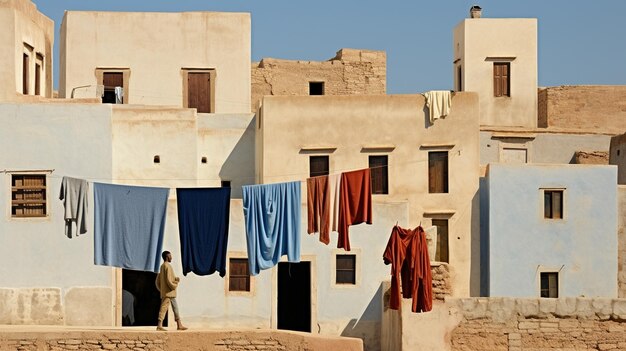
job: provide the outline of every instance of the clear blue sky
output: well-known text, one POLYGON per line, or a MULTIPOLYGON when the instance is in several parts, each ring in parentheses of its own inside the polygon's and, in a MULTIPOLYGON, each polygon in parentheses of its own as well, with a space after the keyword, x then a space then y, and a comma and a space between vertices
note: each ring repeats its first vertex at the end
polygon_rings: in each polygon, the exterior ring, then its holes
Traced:
POLYGON ((539 20, 539 86, 590 84, 626 84, 626 0, 585 1, 579 0, 494 0, 478 1, 456 0, 423 1, 325 0, 308 1, 284 0, 34 0, 40 11, 55 21, 55 87, 58 80, 58 59, 59 27, 65 10, 148 11, 217 11, 250 12, 252 16, 252 59, 256 61, 264 57, 310 60, 325 60, 333 57, 337 50, 344 47, 383 50, 387 52, 387 71, 388 93, 412 93, 435 89, 452 89, 452 29, 461 19, 466 18, 472 3, 483 7, 483 17, 533 17, 539 20))

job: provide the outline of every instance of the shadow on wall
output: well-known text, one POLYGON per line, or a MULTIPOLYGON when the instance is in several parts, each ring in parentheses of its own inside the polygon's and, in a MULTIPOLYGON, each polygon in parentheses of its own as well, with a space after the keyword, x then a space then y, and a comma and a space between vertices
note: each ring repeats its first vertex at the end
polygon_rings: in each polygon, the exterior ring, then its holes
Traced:
POLYGON ((480 234, 480 241, 479 245, 480 253, 480 296, 489 296, 489 198, 488 179, 485 177, 481 177, 479 181, 480 205, 480 234))
POLYGON ((481 244, 482 240, 481 231, 481 200, 480 193, 482 185, 482 177, 479 183, 479 188, 475 193, 472 199, 472 212, 470 232, 471 238, 471 250, 470 273, 470 296, 476 297, 477 296, 481 296, 481 258, 481 244))
POLYGON ((363 339, 364 349, 366 351, 371 351, 380 350, 380 329, 382 318, 382 308, 381 304, 382 298, 382 285, 380 285, 363 313, 358 319, 352 319, 344 329, 340 336, 358 338, 363 339))
POLYGON ((220 170, 219 174, 221 181, 230 181, 231 185, 231 199, 242 199, 242 185, 249 185, 255 183, 255 133, 256 117, 251 120, 242 136, 224 162, 220 170))

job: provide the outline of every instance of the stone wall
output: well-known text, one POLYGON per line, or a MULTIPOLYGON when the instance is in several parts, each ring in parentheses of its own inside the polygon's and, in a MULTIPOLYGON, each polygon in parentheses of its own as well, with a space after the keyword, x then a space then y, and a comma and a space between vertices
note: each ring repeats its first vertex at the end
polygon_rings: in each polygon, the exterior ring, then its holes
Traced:
POLYGON ((450 301, 450 310, 461 315, 461 322, 451 334, 451 350, 468 351, 529 351, 566 350, 570 351, 585 350, 626 350, 626 300, 602 298, 519 299, 513 298, 469 298, 450 301))
POLYGON ((609 165, 609 155, 607 151, 576 151, 574 156, 574 160, 576 164, 592 164, 609 165))
POLYGON ((538 102, 538 126, 546 128, 561 128, 569 130, 586 131, 594 133, 601 133, 620 134, 626 130, 626 86, 559 86, 546 88, 539 91, 538 102))
POLYGON ((41 331, 18 332, 0 331, 0 350, 46 351, 51 350, 131 350, 135 351, 188 350, 216 351, 237 350, 254 350, 277 351, 289 350, 298 351, 323 351, 330 350, 363 351, 363 345, 361 340, 352 338, 326 337, 305 333, 271 330, 239 331, 187 331, 183 332, 129 331, 83 331, 39 330, 41 331))
POLYGON ((345 49, 340 49, 334 58, 327 61, 306 61, 265 58, 258 63, 252 63, 252 78, 251 82, 252 96, 252 112, 256 112, 259 106, 261 98, 265 95, 309 95, 309 82, 324 82, 324 95, 378 95, 386 93, 386 52, 380 51, 345 49))
POLYGON ((436 265, 431 263, 432 282, 433 294, 433 299, 444 301, 446 296, 452 296, 452 288, 451 281, 450 268, 447 263, 441 263, 436 265))

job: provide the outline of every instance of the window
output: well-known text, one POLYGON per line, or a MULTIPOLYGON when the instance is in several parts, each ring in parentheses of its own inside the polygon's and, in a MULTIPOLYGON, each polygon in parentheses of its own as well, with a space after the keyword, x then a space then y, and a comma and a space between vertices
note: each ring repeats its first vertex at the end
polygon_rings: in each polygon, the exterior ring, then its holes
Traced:
POLYGON ((230 258, 229 263, 229 291, 237 291, 250 292, 250 278, 249 267, 247 258, 230 258))
POLYGON ((381 156, 369 156, 369 167, 371 171, 372 194, 388 194, 388 156, 383 155, 381 156))
POLYGON ((528 151, 526 148, 522 148, 514 147, 515 148, 507 147, 503 147, 501 153, 501 158, 500 162, 507 163, 528 163, 528 151))
POLYGON ((41 92, 41 88, 42 70, 44 59, 43 55, 39 53, 36 54, 35 73, 35 95, 42 95, 41 92))
POLYGON ((45 217, 47 213, 46 208, 46 175, 26 174, 13 174, 11 180, 11 217, 45 217))
POLYGON ((462 67, 460 64, 457 68, 457 91, 463 91, 462 78, 462 67))
MULTIPOLYGON (((102 97, 102 103, 117 104, 116 93, 115 88, 119 87, 120 88, 124 88, 124 81, 122 72, 104 72, 103 77, 104 93, 102 97)), ((123 97, 120 97, 120 103, 123 103, 123 97)))
POLYGON ((231 186, 231 181, 227 180, 222 180, 221 183, 221 187, 224 188, 230 188, 231 186))
POLYGON ((441 151, 437 151, 435 152, 429 152, 428 168, 429 176, 429 193, 448 193, 448 151, 439 152, 441 151))
POLYGON ((510 63, 494 62, 493 66, 494 70, 494 97, 510 96, 510 63))
POLYGON ((22 66, 23 74, 22 80, 23 90, 23 94, 28 96, 29 92, 29 69, 30 63, 29 55, 25 53, 23 55, 23 68, 22 66))
POLYGON ((324 82, 309 82, 309 95, 324 95, 324 82))
POLYGON ((557 219, 563 219, 563 190, 544 190, 544 218, 557 219))
POLYGON ((442 262, 449 262, 448 245, 448 219, 432 219, 432 225, 437 227, 437 239, 436 248, 435 261, 442 262))
POLYGON ((336 284, 349 284, 356 285, 356 255, 352 254, 336 254, 336 284))
POLYGON ((313 177, 327 175, 329 174, 329 156, 310 156, 309 160, 310 170, 310 177, 313 177))
POLYGON ((215 90, 215 70, 209 69, 199 69, 195 70, 191 69, 184 69, 184 77, 185 81, 184 88, 185 99, 182 105, 187 108, 196 108, 198 113, 211 113, 215 112, 214 90, 215 90))
POLYGON ((559 283, 558 282, 558 272, 540 272, 540 297, 545 298, 558 298, 559 283))

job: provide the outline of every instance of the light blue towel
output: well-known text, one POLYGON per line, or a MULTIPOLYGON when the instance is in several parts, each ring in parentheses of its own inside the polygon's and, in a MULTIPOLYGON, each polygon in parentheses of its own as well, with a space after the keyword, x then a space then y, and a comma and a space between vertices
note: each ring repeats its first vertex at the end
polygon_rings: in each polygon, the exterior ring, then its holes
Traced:
POLYGON ((135 270, 159 272, 169 189, 165 188, 144 187, 94 183, 94 261, 96 265, 112 266, 135 270))
POLYGON ((301 184, 296 182, 243 186, 243 208, 245 219, 249 266, 251 275, 256 275, 262 270, 270 268, 277 264, 282 256, 286 254, 289 262, 300 262, 301 184))

